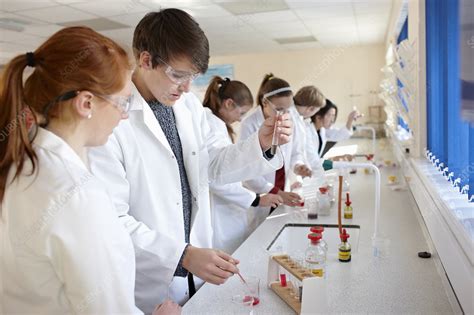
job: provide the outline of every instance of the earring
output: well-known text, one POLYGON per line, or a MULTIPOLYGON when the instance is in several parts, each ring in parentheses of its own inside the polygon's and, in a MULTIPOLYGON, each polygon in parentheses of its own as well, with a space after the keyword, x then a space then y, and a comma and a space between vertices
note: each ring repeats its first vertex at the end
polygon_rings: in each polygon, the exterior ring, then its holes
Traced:
POLYGON ((87 115, 87 119, 91 119, 92 117, 92 113, 89 113, 88 117, 87 115))

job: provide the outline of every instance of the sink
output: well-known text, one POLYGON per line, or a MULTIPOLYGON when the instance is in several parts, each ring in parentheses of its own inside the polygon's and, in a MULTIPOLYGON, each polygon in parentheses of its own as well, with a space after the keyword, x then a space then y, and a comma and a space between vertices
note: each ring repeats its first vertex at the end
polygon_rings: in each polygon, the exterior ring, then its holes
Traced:
MULTIPOLYGON (((310 228, 317 225, 313 224, 302 224, 290 223, 283 226, 272 241, 267 248, 268 251, 273 252, 285 252, 293 256, 303 255, 309 243, 307 236, 310 232, 310 228)), ((324 227, 323 238, 328 245, 328 255, 338 255, 338 245, 341 243, 339 235, 338 226, 335 224, 316 224, 324 227)), ((349 242, 351 244, 352 254, 357 253, 358 249, 360 226, 358 225, 343 225, 343 226, 350 235, 349 242)))

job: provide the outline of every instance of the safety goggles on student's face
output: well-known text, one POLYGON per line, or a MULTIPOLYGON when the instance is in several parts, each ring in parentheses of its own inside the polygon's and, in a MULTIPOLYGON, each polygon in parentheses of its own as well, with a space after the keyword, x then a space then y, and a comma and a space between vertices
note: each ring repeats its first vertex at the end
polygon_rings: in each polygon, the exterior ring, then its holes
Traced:
POLYGON ((290 108, 293 106, 294 106, 294 102, 291 102, 290 106, 289 106, 286 108, 280 105, 281 106, 278 106, 271 102, 268 98, 264 98, 268 103, 270 107, 274 112, 278 112, 284 114, 284 113, 288 113, 290 108))
MULTIPOLYGON (((127 97, 116 95, 104 95, 94 94, 94 95, 103 99, 109 102, 120 110, 124 113, 126 113, 129 111, 131 103, 131 96, 127 97)), ((75 98, 79 93, 79 91, 73 90, 65 93, 57 97, 46 105, 43 109, 43 114, 46 120, 45 125, 49 124, 47 119, 50 108, 54 105, 60 102, 66 101, 75 98)))
POLYGON ((169 79, 176 84, 180 85, 183 84, 187 82, 191 82, 197 78, 200 74, 199 72, 195 73, 175 69, 159 57, 155 57, 157 59, 166 66, 165 72, 169 79))
POLYGON ((96 96, 101 98, 109 102, 120 110, 124 113, 128 113, 130 109, 132 96, 131 95, 127 97, 118 95, 103 95, 95 94, 96 96))

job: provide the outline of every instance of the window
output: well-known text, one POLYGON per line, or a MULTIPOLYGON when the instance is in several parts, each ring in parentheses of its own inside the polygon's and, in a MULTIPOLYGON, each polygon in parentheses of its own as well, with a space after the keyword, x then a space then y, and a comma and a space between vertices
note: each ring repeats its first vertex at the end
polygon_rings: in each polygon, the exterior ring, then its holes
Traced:
POLYGON ((426 2, 426 35, 427 67, 427 128, 428 148, 445 165, 449 167, 449 171, 454 172, 454 178, 461 178, 460 188, 466 185, 470 186, 469 199, 474 191, 474 128, 461 119, 461 88, 460 63, 461 51, 460 46, 467 44, 460 41, 460 6, 459 0, 433 0, 426 2))

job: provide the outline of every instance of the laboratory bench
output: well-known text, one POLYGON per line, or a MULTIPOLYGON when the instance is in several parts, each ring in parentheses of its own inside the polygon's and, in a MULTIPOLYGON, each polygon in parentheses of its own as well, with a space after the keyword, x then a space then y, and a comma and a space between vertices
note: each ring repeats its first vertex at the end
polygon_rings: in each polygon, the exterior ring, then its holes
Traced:
MULTIPOLYGON (((375 185, 374 174, 366 174, 363 169, 358 169, 357 173, 349 175, 350 190, 353 203, 353 219, 342 219, 343 224, 358 228, 353 238, 348 240, 353 245, 352 260, 348 263, 338 262, 336 245, 330 242, 326 267, 325 292, 319 292, 327 301, 328 313, 419 314, 455 314, 462 313, 427 231, 415 201, 405 182, 404 177, 399 167, 381 167, 381 206, 379 222, 379 252, 375 256, 372 239, 374 232, 374 193, 375 185), (400 182, 396 185, 388 185, 388 176, 396 176, 400 182), (431 252, 431 258, 420 258, 417 253, 426 251, 431 252)), ((282 234, 294 227, 308 226, 317 225, 325 225, 329 226, 337 224, 337 204, 332 208, 330 216, 320 216, 313 220, 308 219, 305 211, 287 207, 279 207, 259 226, 232 255, 240 261, 239 268, 243 277, 255 276, 260 278, 260 303, 252 308, 254 314, 294 314, 295 312, 267 286, 267 276, 270 255, 283 250, 292 254, 295 248, 304 249, 309 242, 304 233, 299 232, 299 238, 292 237, 291 242, 295 246, 275 246, 280 240, 282 234)), ((218 286, 206 284, 183 306, 183 314, 247 314, 251 311, 232 301, 232 297, 244 293, 243 285, 237 276, 233 276, 225 284, 218 286)), ((391 158, 390 147, 386 142, 383 147, 378 146, 383 159, 391 158)))

